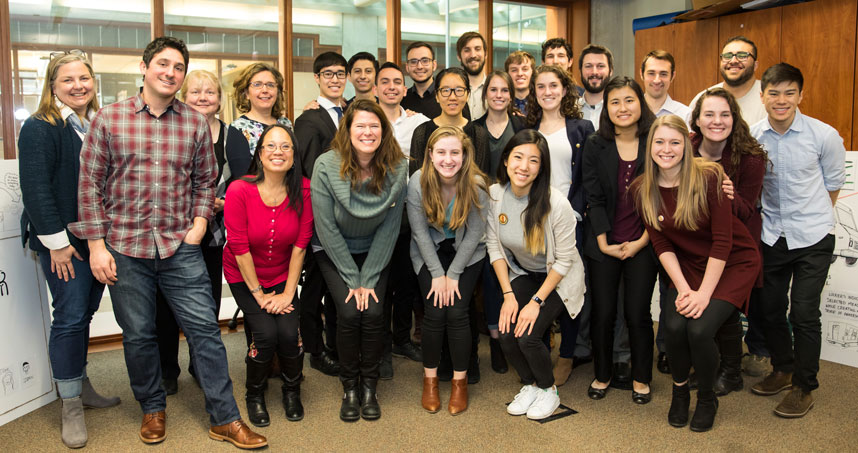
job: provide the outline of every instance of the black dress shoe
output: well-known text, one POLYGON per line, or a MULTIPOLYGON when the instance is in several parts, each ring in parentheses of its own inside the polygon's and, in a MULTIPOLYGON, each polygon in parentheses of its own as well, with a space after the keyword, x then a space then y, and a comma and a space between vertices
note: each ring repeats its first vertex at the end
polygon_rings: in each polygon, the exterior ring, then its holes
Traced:
POLYGON ((664 374, 670 374, 670 368, 666 352, 660 352, 658 355, 657 364, 656 368, 660 372, 664 374))
POLYGON ((590 356, 580 357, 576 357, 578 356, 573 357, 573 370, 578 367, 584 365, 593 361, 593 358, 591 354, 590 356))
POLYGON ((652 391, 645 393, 640 393, 633 390, 632 393, 632 398, 634 403, 643 405, 649 403, 652 397, 652 391))
POLYGON ((613 376, 610 383, 610 387, 616 388, 622 390, 632 390, 631 365, 627 362, 616 362, 613 367, 613 376))
POLYGON ((595 388, 591 383, 588 389, 587 393, 590 398, 594 400, 599 400, 603 399, 606 395, 608 387, 601 389, 595 388))
POLYGON ((393 345, 391 351, 393 356, 410 359, 410 360, 422 363, 423 357, 421 349, 412 342, 409 341, 402 345, 393 345))
POLYGON ((163 378, 161 384, 167 395, 175 395, 178 391, 178 384, 177 379, 171 379, 163 378))
POLYGON ((327 352, 323 352, 319 354, 310 354, 310 366, 315 369, 329 376, 338 376, 340 371, 339 363, 327 352))

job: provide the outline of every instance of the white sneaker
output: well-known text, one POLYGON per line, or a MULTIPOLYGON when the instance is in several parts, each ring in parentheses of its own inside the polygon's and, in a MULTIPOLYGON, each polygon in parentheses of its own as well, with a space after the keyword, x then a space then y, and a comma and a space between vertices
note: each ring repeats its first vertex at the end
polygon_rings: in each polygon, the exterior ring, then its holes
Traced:
POLYGON ((552 386, 551 388, 545 389, 537 389, 537 396, 535 400, 530 406, 526 413, 528 419, 539 420, 546 418, 553 414, 555 410, 559 407, 560 403, 559 395, 556 386, 552 386))
POLYGON ((540 390, 538 387, 531 385, 524 385, 512 401, 507 407, 507 412, 511 415, 523 415, 527 413, 529 409, 536 399, 540 390))

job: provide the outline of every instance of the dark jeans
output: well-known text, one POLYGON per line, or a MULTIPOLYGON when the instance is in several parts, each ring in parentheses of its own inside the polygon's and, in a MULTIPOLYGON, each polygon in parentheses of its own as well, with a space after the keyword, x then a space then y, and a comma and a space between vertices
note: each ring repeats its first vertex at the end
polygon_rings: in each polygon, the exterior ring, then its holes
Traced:
MULTIPOLYGON (((514 332, 516 323, 511 323, 509 331, 500 335, 500 343, 506 358, 516 371, 521 379, 521 383, 526 385, 535 383, 539 388, 546 389, 554 386, 554 380, 549 348, 541 341, 544 334, 561 312, 566 310, 560 297, 555 290, 545 300, 545 306, 541 308, 530 334, 525 332, 521 337, 516 338, 514 332)), ((533 295, 539 290, 548 274, 542 273, 532 273, 515 278, 510 284, 520 310, 530 302, 533 295)))
POLYGON ((483 262, 482 283, 483 281, 483 302, 484 312, 488 329, 493 330, 498 328, 500 308, 503 302, 502 292, 496 275, 488 257, 483 262))
MULTIPOLYGON (((179 339, 179 325, 162 292, 158 290, 156 297, 156 325, 162 374, 163 379, 178 379, 181 372, 178 361, 179 339)), ((215 302, 215 315, 218 319, 222 298, 223 268, 222 263, 223 247, 211 247, 201 244, 201 249, 207 272, 211 281, 212 295, 215 302)), ((189 366, 189 372, 195 376, 192 360, 189 366)), ((189 357, 194 353, 189 347, 189 357)), ((203 244, 207 243, 204 239, 203 244)))
POLYGON ((760 305, 760 296, 762 292, 762 288, 753 288, 748 308, 747 320, 748 324, 747 332, 745 332, 744 341, 748 348, 749 353, 759 356, 766 357, 771 357, 767 347, 764 332, 762 326, 764 322, 760 305))
MULTIPOLYGON (((389 274, 389 266, 383 270, 374 291, 379 300, 370 299, 368 307, 363 311, 357 311, 355 299, 346 300, 349 290, 334 264, 323 250, 315 253, 316 260, 337 307, 337 346, 340 364, 340 380, 354 379, 359 376, 371 379, 377 379, 379 375, 379 365, 384 349, 384 323, 383 310, 389 274)), ((351 255, 359 269, 367 258, 367 253, 351 255)))
POLYGON ((336 335, 337 317, 336 306, 330 294, 314 253, 306 253, 304 267, 304 278, 300 292, 301 303, 300 308, 300 332, 304 351, 313 354, 319 354, 324 351, 325 343, 331 350, 336 350, 336 335), (323 340, 323 331, 325 335, 325 340, 323 340), (324 323, 322 318, 324 312, 324 323))
POLYGON ((774 371, 794 372, 792 382, 806 391, 811 391, 819 387, 817 377, 821 347, 821 326, 820 297, 827 277, 835 242, 834 236, 829 234, 815 245, 791 250, 787 248, 786 239, 781 237, 773 246, 762 244, 764 269, 764 286, 759 302, 764 331, 774 371), (792 327, 792 340, 787 322, 787 310, 789 310, 789 323, 792 327))
POLYGON ((415 302, 419 297, 419 287, 410 256, 410 234, 399 234, 391 259, 390 270, 390 280, 385 300, 384 315, 384 324, 386 332, 385 349, 389 350, 392 345, 402 345, 411 342, 412 315, 415 302))
MULTIPOLYGON (((418 278, 420 292, 424 306, 423 333, 422 347, 423 351, 423 364, 425 368, 437 368, 440 362, 442 345, 446 328, 448 343, 454 371, 464 371, 468 369, 472 343, 470 324, 469 311, 472 296, 483 267, 483 260, 467 267, 460 276, 458 282, 459 292, 463 298, 456 298, 451 306, 443 307, 434 305, 434 296, 426 299, 431 287, 432 277, 425 265, 421 268, 418 278)), ((455 256, 452 238, 442 242, 437 254, 445 273, 455 256)))
POLYGON ((38 255, 52 298, 53 316, 48 347, 52 374, 64 399, 79 396, 80 385, 70 381, 81 381, 84 376, 88 350, 90 322, 100 303, 104 288, 93 276, 88 262, 72 257, 71 261, 75 272, 75 278, 66 282, 51 272, 51 261, 49 252, 43 252, 38 255))
POLYGON ((194 352, 191 358, 205 396, 206 408, 212 425, 224 425, 240 418, 233 394, 232 382, 229 376, 227 357, 214 311, 215 303, 211 294, 211 284, 199 246, 182 243, 172 257, 151 259, 131 258, 108 248, 115 260, 118 282, 109 287, 116 319, 122 329, 125 359, 132 390, 144 413, 158 412, 166 408, 165 391, 160 387, 161 373, 155 322, 156 313, 155 292, 160 288, 194 352))
MULTIPOLYGON (((584 259, 585 275, 585 283, 587 290, 585 294, 584 303, 581 310, 576 318, 579 324, 574 353, 574 357, 592 357, 592 347, 590 327, 591 327, 591 317, 592 299, 590 287, 591 285, 589 274, 589 259, 584 259)), ((621 283, 618 289, 619 295, 617 303, 617 318, 614 326, 613 355, 613 360, 615 363, 628 362, 631 357, 629 339, 629 333, 625 324, 624 307, 622 300, 621 283)))
MULTIPOLYGON (((270 314, 262 309, 244 282, 228 284, 239 308, 243 311, 246 328, 250 331, 253 345, 256 350, 256 355, 252 358, 250 350, 248 356, 261 363, 268 363, 277 353, 280 357, 287 358, 297 357, 303 352, 298 344, 299 331, 300 303, 297 293, 292 300, 294 311, 278 315, 270 314)), ((286 285, 286 280, 276 285, 263 288, 263 293, 282 293, 286 285)), ((297 376, 288 376, 292 378, 297 376)))
POLYGON ((618 285, 622 281, 624 317, 628 329, 630 341, 633 379, 641 383, 650 383, 652 376, 653 332, 650 308, 652 295, 657 273, 657 264, 651 246, 648 245, 631 258, 622 260, 605 255, 601 261, 590 259, 590 287, 592 300, 591 315, 591 335, 593 348, 594 370, 596 379, 601 382, 608 382, 612 379, 613 367, 612 355, 613 351, 614 328, 617 318, 618 285))

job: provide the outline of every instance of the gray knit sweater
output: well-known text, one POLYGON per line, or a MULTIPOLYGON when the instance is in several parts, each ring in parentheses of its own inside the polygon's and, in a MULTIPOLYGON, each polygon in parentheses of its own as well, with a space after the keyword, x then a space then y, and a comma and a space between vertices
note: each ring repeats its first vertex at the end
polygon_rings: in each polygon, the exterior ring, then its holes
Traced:
POLYGON ((335 149, 320 155, 315 163, 311 183, 312 201, 316 233, 327 255, 336 266, 340 275, 349 288, 356 289, 360 287, 375 288, 381 272, 389 263, 399 230, 404 206, 406 177, 408 164, 407 159, 402 159, 394 170, 388 173, 381 194, 373 194, 367 188, 368 179, 362 183, 357 191, 352 190, 351 181, 340 178, 341 157, 335 149), (352 254, 368 253, 367 258, 359 270, 352 256, 352 254))

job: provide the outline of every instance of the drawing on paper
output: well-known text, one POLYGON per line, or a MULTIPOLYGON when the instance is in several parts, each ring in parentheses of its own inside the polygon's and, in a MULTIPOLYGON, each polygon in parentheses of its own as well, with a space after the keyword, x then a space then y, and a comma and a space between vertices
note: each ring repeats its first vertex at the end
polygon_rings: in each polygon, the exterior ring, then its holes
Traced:
POLYGON ((858 347, 858 328, 854 325, 843 322, 829 322, 826 331, 826 338, 827 342, 834 345, 838 345, 843 348, 858 347))

